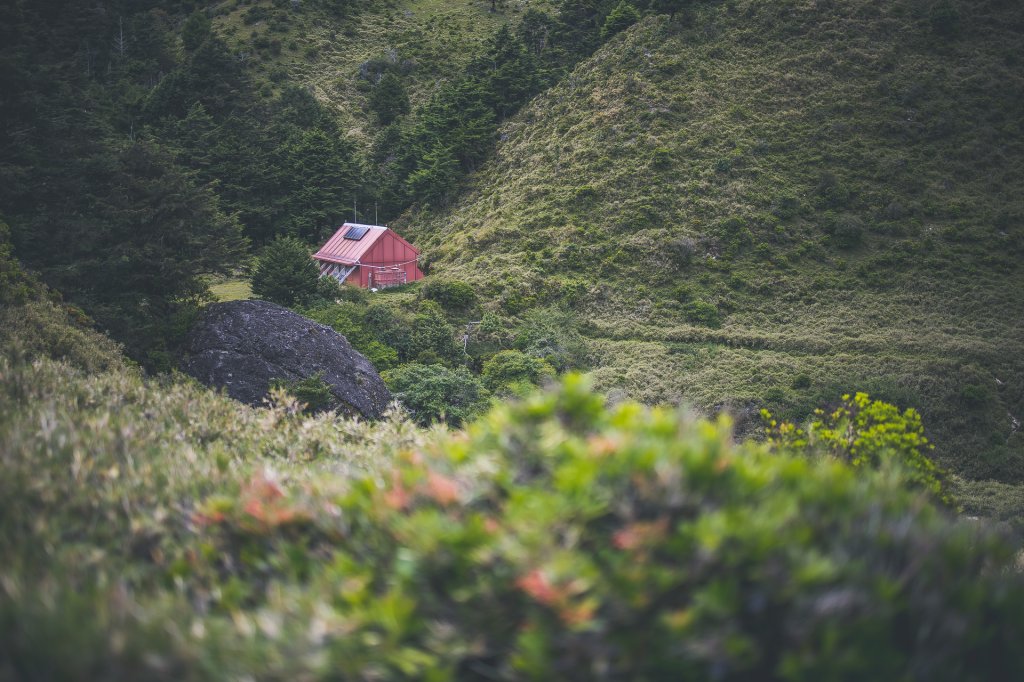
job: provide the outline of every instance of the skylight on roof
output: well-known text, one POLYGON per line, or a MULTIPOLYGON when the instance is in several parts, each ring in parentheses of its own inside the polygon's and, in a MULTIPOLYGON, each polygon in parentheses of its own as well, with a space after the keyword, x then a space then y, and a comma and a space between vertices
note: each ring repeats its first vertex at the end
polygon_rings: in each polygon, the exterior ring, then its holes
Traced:
POLYGON ((352 226, 345 234, 343 239, 347 239, 357 241, 361 240, 369 230, 369 227, 361 226, 352 226))

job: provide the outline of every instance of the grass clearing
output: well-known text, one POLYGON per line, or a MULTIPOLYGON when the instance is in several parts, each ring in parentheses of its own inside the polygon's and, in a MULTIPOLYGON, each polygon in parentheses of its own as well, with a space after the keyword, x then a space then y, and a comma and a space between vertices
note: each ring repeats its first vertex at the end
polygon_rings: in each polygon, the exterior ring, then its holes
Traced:
POLYGON ((241 300, 247 300, 253 298, 253 294, 250 281, 247 279, 230 279, 211 284, 210 289, 217 301, 221 302, 241 300))

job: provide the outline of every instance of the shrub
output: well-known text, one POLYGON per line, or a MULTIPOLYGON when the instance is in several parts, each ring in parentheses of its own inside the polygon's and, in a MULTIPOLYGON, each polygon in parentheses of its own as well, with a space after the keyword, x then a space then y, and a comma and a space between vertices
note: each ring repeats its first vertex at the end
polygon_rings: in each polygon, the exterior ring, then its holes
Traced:
POLYGON ((651 155, 651 163, 653 167, 660 169, 666 169, 671 167, 672 163, 672 151, 663 147, 659 147, 654 149, 651 155))
POLYGON ((806 374, 799 374, 792 380, 791 386, 793 389, 800 390, 810 388, 812 384, 812 380, 810 376, 806 374))
POLYGON ((928 14, 928 19, 933 31, 938 35, 947 38, 955 38, 960 32, 961 19, 959 11, 955 3, 950 0, 938 0, 931 5, 928 14))
POLYGON ((212 35, 212 23, 206 13, 199 11, 194 11, 185 22, 182 29, 182 39, 184 48, 190 52, 195 51, 206 39, 212 35))
POLYGON ((13 305, 22 304, 30 300, 43 297, 46 289, 37 278, 24 270, 13 254, 13 247, 10 242, 10 228, 4 221, 0 219, 0 305, 13 305))
POLYGON ((119 346, 106 336, 92 329, 90 325, 82 324, 74 310, 47 300, 37 300, 18 305, 0 305, 0 355, 27 360, 46 358, 63 360, 76 367, 95 372, 122 367, 127 364, 119 346))
MULTIPOLYGON (((894 477, 868 470, 857 472, 833 459, 770 452, 755 444, 734 445, 727 421, 692 423, 671 410, 647 410, 630 403, 609 411, 580 378, 572 377, 557 391, 496 410, 468 430, 399 461, 392 477, 384 486, 368 480, 329 500, 336 514, 312 513, 308 538, 331 532, 340 519, 359 519, 345 525, 344 539, 332 545, 331 599, 321 618, 336 618, 345 633, 330 640, 331 671, 346 678, 372 667, 385 679, 480 679, 474 671, 485 665, 490 678, 583 680, 658 679, 1014 679, 1023 672, 1024 658, 1016 644, 1024 633, 1024 588, 1008 544, 970 524, 955 524, 894 477)), ((268 496, 268 510, 290 520, 303 510, 323 508, 299 494, 280 491, 268 496)), ((225 529, 247 528, 251 492, 220 509, 225 529)))
POLYGON ((25 270, 14 256, 9 240, 9 227, 0 219, 0 356, 25 360, 34 360, 42 358, 62 359, 79 368, 96 371, 125 367, 125 360, 118 345, 104 335, 94 330, 94 323, 80 308, 59 303, 59 295, 25 270))
POLYGON ((796 217, 801 212, 801 204, 799 199, 793 195, 783 194, 776 197, 773 201, 771 207, 771 211, 773 215, 782 220, 787 220, 796 217))
POLYGON ((590 286, 588 280, 581 278, 563 278, 558 281, 558 295, 562 304, 569 307, 579 306, 584 300, 589 292, 590 286))
POLYGON ((615 6, 606 18, 601 30, 600 36, 603 41, 633 25, 640 19, 640 13, 634 6, 625 0, 620 0, 619 4, 615 6))
POLYGON ((497 353, 484 363, 481 375, 485 387, 493 392, 523 384, 535 385, 545 378, 554 376, 555 370, 546 361, 529 356, 517 350, 505 350, 497 353))
POLYGON ((427 282, 423 289, 423 295, 428 299, 435 301, 446 310, 457 312, 465 311, 473 306, 477 300, 477 296, 471 285, 461 281, 431 281, 427 282))
POLYGON ((692 300, 684 304, 684 313, 686 317, 691 323, 713 328, 720 326, 721 322, 721 315, 717 306, 709 302, 701 300, 692 300))
POLYGON ((697 249, 697 244, 691 237, 679 237, 668 242, 667 249, 674 263, 679 267, 683 267, 690 264, 697 249))
POLYGON ((245 11, 243 15, 243 21, 246 25, 250 25, 258 23, 268 19, 271 15, 271 11, 269 8, 261 6, 254 6, 245 11))
POLYGON ((991 402, 994 396, 992 391, 987 387, 981 384, 976 383, 964 385, 960 390, 959 396, 962 403, 971 408, 977 408, 985 405, 991 402))
POLYGON ((581 368, 586 363, 585 346, 577 327, 579 323, 577 318, 571 311, 549 308, 529 310, 515 332, 513 343, 515 348, 530 356, 543 359, 558 371, 581 368))
POLYGON ((399 358, 397 350, 379 341, 373 340, 358 349, 373 365, 378 372, 382 372, 393 368, 399 366, 399 358))
POLYGON ((369 105, 381 126, 387 126, 403 115, 409 113, 410 109, 409 99, 404 86, 399 76, 389 70, 384 73, 380 80, 371 92, 369 98, 369 105))
POLYGON ((271 388, 285 391, 295 397, 303 406, 303 410, 308 413, 316 413, 325 409, 335 401, 330 385, 323 380, 322 375, 319 373, 304 379, 293 381, 275 380, 271 382, 271 388))
POLYGON ((426 300, 420 302, 419 311, 413 321, 409 356, 414 359, 428 353, 441 362, 453 362, 461 356, 462 348, 456 345, 454 328, 450 325, 437 303, 433 301, 426 300))
POLYGON ((487 406, 487 394, 480 382, 464 366, 452 370, 440 365, 409 364, 383 373, 382 377, 394 396, 418 423, 427 425, 435 421, 443 420, 455 427, 479 414, 487 406))
POLYGON ((256 266, 252 280, 253 293, 260 298, 285 306, 290 306, 308 301, 314 297, 318 289, 319 271, 310 256, 310 249, 301 241, 292 237, 278 237, 266 247, 256 266))
POLYGON ((877 469, 894 466, 904 470, 908 481, 915 487, 926 491, 937 499, 947 504, 954 504, 949 492, 946 474, 924 453, 934 448, 926 438, 919 414, 912 408, 902 412, 894 405, 877 400, 872 401, 866 393, 858 393, 854 396, 844 395, 840 406, 829 413, 819 409, 815 411, 816 417, 805 431, 788 422, 777 423, 766 410, 762 412, 770 442, 778 449, 826 455, 847 463, 856 468, 877 469))
POLYGON ((367 330, 383 343, 395 349, 401 361, 412 359, 413 337, 411 320, 385 305, 373 304, 368 307, 362 318, 367 330))
POLYGON ((864 231, 863 222, 857 215, 845 213, 837 216, 828 216, 826 226, 826 232, 831 235, 838 246, 844 249, 851 249, 860 245, 863 239, 864 231))
POLYGON ((848 185, 843 182, 840 178, 830 171, 824 171, 819 175, 818 182, 815 188, 815 192, 820 198, 823 204, 827 207, 838 208, 846 206, 852 200, 853 192, 848 185))
POLYGON ((576 202, 581 203, 585 203, 596 199, 600 194, 597 188, 591 185, 583 185, 573 189, 573 197, 576 202))

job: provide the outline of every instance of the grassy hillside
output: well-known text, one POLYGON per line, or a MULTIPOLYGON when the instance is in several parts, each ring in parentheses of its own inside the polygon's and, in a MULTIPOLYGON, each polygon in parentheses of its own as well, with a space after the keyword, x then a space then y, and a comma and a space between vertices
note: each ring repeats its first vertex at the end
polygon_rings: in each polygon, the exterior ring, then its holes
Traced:
POLYGON ((95 329, 94 322, 78 308, 64 303, 58 293, 45 286, 37 277, 26 271, 13 256, 8 225, 0 219, 0 348, 4 357, 19 363, 43 359, 63 361, 79 369, 94 372, 113 370, 125 370, 128 364, 118 345, 95 329))
POLYGON ((1024 480, 1024 299, 1024 193, 1023 80, 1018 59, 1024 52, 1024 13, 1016 3, 853 0, 848 2, 735 0, 699 4, 675 20, 652 16, 618 37, 504 126, 496 158, 472 178, 461 200, 447 211, 407 216, 402 225, 424 247, 438 276, 469 281, 511 325, 539 307, 561 308, 585 339, 589 365, 599 388, 654 403, 689 402, 707 410, 727 406, 743 415, 762 405, 796 418, 854 388, 922 411, 941 462, 971 479, 1024 480))

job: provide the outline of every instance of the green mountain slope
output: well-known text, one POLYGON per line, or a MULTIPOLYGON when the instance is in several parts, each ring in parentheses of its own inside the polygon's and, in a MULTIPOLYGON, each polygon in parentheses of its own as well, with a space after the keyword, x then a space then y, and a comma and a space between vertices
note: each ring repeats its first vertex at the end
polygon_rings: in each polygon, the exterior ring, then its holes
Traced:
POLYGON ((473 177, 463 197, 448 210, 407 216, 402 227, 424 246, 437 274, 475 283, 499 312, 513 319, 540 306, 565 306, 583 331, 597 387, 654 402, 686 401, 711 410, 724 405, 748 414, 763 404, 794 418, 852 388, 922 410, 942 462, 971 479, 1024 480, 1024 360, 1022 185, 1024 83, 1019 69, 1024 12, 1014 3, 746 1, 702 4, 671 23, 667 17, 650 17, 616 39, 504 126, 496 158, 473 177))

